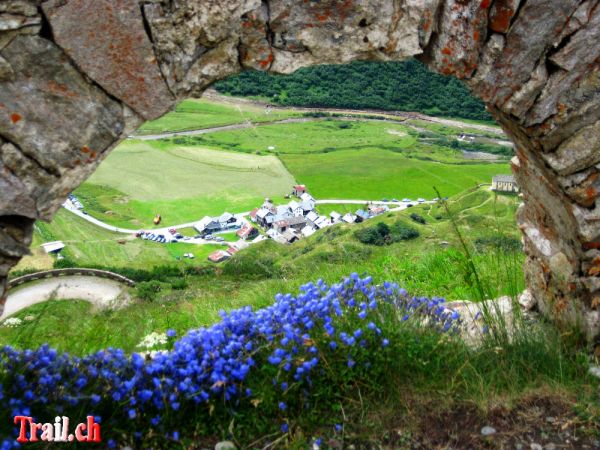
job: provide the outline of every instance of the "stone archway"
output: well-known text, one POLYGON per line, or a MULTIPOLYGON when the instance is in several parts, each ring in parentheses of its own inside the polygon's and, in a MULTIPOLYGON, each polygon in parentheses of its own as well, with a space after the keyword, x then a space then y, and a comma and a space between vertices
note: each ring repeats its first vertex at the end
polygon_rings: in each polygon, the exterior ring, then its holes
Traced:
POLYGON ((50 220, 68 193, 88 177, 111 149, 142 122, 162 115, 181 98, 199 95, 214 81, 247 68, 287 73, 306 65, 347 62, 358 59, 399 60, 415 56, 437 72, 464 79, 516 143, 517 156, 511 161, 523 193, 524 204, 518 214, 527 256, 525 269, 529 288, 545 310, 559 321, 584 320, 589 339, 600 333, 600 120, 600 0, 154 0, 2 0, 0 8, 0 295, 4 290, 7 272, 28 251, 34 219, 50 220))

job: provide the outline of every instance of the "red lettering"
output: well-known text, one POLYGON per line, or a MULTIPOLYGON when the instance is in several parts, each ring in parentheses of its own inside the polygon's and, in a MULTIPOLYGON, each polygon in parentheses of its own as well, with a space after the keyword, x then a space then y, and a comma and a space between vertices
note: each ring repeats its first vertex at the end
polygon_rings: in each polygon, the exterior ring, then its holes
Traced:
POLYGON ((87 439, 88 442, 101 442, 100 429, 100 425, 94 422, 94 417, 92 416, 87 416, 87 428, 88 432, 87 439))
POLYGON ((82 423, 80 423, 75 429, 75 436, 78 442, 85 442, 88 440, 87 437, 81 433, 87 429, 86 424, 82 423))
POLYGON ((27 424, 32 423, 32 418, 28 416, 15 416, 14 419, 14 423, 16 426, 19 421, 20 423, 20 429, 19 436, 16 441, 20 443, 24 443, 28 442, 27 435, 26 437, 27 424))
POLYGON ((38 440, 37 434, 37 430, 41 429, 42 425, 43 424, 33 423, 35 422, 30 422, 30 436, 29 441, 32 442, 37 442, 38 440))

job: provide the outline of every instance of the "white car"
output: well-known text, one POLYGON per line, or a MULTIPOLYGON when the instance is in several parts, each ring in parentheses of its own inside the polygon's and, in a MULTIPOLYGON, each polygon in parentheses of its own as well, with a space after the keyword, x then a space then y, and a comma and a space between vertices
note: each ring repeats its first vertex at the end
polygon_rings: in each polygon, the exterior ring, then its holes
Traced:
POLYGON ((411 202, 411 200, 407 198, 404 198, 402 201, 402 202, 409 203, 411 202))
POLYGON ((416 201, 419 203, 424 203, 426 200, 422 198, 420 198, 416 201))

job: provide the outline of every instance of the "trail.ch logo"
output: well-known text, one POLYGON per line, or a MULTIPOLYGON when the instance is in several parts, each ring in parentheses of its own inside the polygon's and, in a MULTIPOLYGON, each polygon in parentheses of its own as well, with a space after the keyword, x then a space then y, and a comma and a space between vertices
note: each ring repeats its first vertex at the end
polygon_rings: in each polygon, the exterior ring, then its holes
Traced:
POLYGON ((14 424, 19 426, 19 436, 16 442, 23 443, 43 441, 48 442, 72 442, 76 440, 78 442, 101 442, 100 429, 100 424, 95 422, 94 416, 86 416, 86 423, 79 423, 74 430, 74 434, 69 434, 69 418, 65 416, 56 416, 54 423, 36 423, 31 416, 14 416, 14 424))

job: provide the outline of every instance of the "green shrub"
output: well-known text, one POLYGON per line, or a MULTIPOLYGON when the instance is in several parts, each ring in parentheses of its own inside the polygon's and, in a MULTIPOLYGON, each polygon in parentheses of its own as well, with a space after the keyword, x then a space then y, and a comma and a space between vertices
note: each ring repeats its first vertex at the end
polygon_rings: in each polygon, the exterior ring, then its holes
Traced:
POLYGON ((185 278, 181 278, 171 282, 171 288, 175 290, 183 290, 187 288, 188 286, 188 284, 185 278))
POLYGON ((411 215, 410 213, 410 218, 414 221, 420 224, 426 224, 426 220, 420 215, 416 213, 412 213, 411 215))
POLYGON ((390 227, 385 222, 380 222, 373 226, 361 229, 355 232, 355 237, 363 244, 380 246, 387 245, 404 240, 408 240, 413 239, 419 236, 419 232, 415 229, 401 222, 397 222, 390 227))
POLYGON ((419 237, 419 232, 415 229, 410 226, 405 224, 401 222, 397 222, 391 227, 392 235, 394 239, 394 242, 398 241, 415 239, 415 238, 419 237))
POLYGON ((146 281, 138 283, 136 290, 137 297, 143 300, 150 301, 155 300, 158 294, 161 290, 162 286, 160 282, 156 280, 152 280, 150 281, 146 281))

